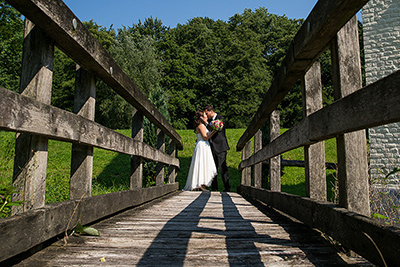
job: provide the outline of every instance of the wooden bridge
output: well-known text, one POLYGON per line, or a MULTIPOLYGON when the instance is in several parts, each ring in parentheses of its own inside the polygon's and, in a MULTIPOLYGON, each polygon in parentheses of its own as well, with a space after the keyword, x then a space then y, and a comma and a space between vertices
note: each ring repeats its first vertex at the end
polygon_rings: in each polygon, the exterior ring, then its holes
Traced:
POLYGON ((350 265, 355 266, 369 266, 369 263, 361 258, 340 257, 334 247, 317 232, 302 224, 294 222, 266 206, 259 204, 253 205, 236 193, 184 192, 124 212, 96 224, 95 226, 101 233, 100 237, 87 236, 69 238, 67 245, 61 240, 42 250, 26 260, 20 262, 15 266, 98 266, 102 264, 109 266, 153 266, 157 265, 168 266, 223 266, 234 265, 257 266, 330 266, 350 265))
POLYGON ((356 266, 400 266, 400 230, 369 218, 368 173, 365 128, 400 121, 399 90, 400 72, 395 73, 362 89, 356 13, 368 1, 364 0, 319 0, 293 40, 279 71, 249 126, 237 144, 237 149, 244 151, 239 168, 242 172, 242 181, 237 193, 179 192, 175 180, 179 165, 177 151, 183 147, 180 136, 79 21, 61 0, 6 0, 26 17, 20 94, 0 87, 0 130, 17 132, 14 183, 22 193, 14 197, 24 201, 22 208, 13 210, 13 215, 0 221, 0 265, 33 266, 131 266, 178 265, 331 266, 351 265, 356 266), (93 147, 105 149, 131 155, 131 190, 91 197, 93 147), (48 138, 73 143, 70 188, 70 201, 45 205, 45 193, 48 138), (131 139, 94 122, 95 94, 95 77, 105 82, 134 107, 131 139), (58 47, 77 63, 76 90, 73 113, 50 106, 54 46, 58 47), (305 146, 306 198, 280 192, 280 154, 301 146, 305 146), (304 119, 279 137, 279 114, 275 109, 299 78, 302 82, 304 110, 304 119), (326 186, 324 148, 322 140, 337 137, 338 155, 339 205, 326 202, 326 186), (326 48, 331 48, 335 97, 337 101, 326 107, 322 107, 321 78, 318 57, 326 48), (92 224, 103 233, 100 237, 84 236, 58 240, 79 222, 86 226, 92 224), (142 188, 142 169, 143 159, 157 162, 157 178, 155 187, 142 188), (143 117, 159 128, 157 149, 143 142, 143 117), (270 159, 270 191, 262 188, 261 163, 270 159), (262 148, 260 127, 269 120, 271 130, 271 143, 262 148), (361 256, 347 257, 339 254, 328 240, 333 240, 361 256), (169 137, 169 150, 165 151, 165 136, 169 137), (252 154, 250 141, 254 136, 255 148, 252 154))

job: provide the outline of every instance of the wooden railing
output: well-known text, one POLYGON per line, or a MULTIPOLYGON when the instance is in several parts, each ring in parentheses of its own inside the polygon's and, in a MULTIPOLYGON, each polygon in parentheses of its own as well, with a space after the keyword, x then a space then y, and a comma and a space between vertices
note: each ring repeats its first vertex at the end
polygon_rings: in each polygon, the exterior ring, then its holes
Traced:
POLYGON ((177 190, 179 185, 175 181, 179 162, 176 151, 183 148, 181 137, 125 73, 79 20, 61 0, 9 0, 8 2, 26 17, 23 52, 20 94, 0 87, 0 130, 17 132, 13 182, 21 193, 15 196, 14 200, 24 200, 22 208, 13 210, 13 216, 0 220, 0 262, 27 250, 74 227, 78 221, 85 225, 130 207, 138 205, 177 190), (93 161, 93 147, 114 151, 120 153, 131 155, 131 163, 130 190, 91 197, 91 188, 93 161), (70 201, 45 205, 45 195, 48 139, 60 140, 72 143, 72 152, 70 190, 70 201), (95 98, 95 78, 101 79, 133 106, 132 138, 125 136, 94 122, 95 98), (52 85, 54 46, 61 49, 77 63, 74 109, 74 114, 50 105, 52 85), (157 162, 156 187, 142 188, 142 159, 157 162), (143 120, 144 116, 159 128, 157 149, 143 143, 143 120), (170 137, 169 151, 165 152, 165 136, 170 137), (168 167, 168 178, 164 172, 168 167))
POLYGON ((242 172, 242 180, 239 192, 255 198, 327 234, 348 248, 356 252, 372 262, 381 266, 397 266, 400 261, 400 230, 380 223, 370 218, 366 128, 400 121, 400 92, 399 88, 400 72, 398 71, 362 89, 362 83, 358 28, 356 14, 368 0, 319 0, 293 40, 281 67, 250 124, 238 142, 236 150, 243 150, 239 168, 242 172), (281 193, 280 170, 280 154, 299 147, 304 147, 306 197, 281 193), (304 119, 279 137, 279 112, 275 109, 298 80, 301 80, 304 119), (337 148, 339 195, 338 205, 326 201, 327 186, 326 182, 324 140, 336 138, 337 148), (323 108, 322 99, 321 70, 317 59, 327 48, 331 49, 332 59, 334 92, 335 102, 323 108), (268 160, 270 164, 269 185, 270 190, 262 189, 261 163, 268 160), (261 146, 261 135, 259 128, 269 120, 270 126, 270 143, 264 147, 261 146), (254 152, 252 155, 250 140, 254 136, 254 152))

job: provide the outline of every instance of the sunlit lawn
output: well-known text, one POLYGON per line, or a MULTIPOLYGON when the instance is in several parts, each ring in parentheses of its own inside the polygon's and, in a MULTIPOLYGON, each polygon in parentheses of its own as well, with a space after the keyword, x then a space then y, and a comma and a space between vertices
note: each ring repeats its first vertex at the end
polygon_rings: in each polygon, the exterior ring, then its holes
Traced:
MULTIPOLYGON (((129 189, 130 161, 130 156, 95 148, 94 153, 93 179, 92 194, 95 195, 129 189)), ((71 144, 64 142, 49 140, 49 146, 47 176, 46 187, 46 202, 49 203, 61 201, 69 199, 69 184, 71 157, 71 144)), ((11 184, 12 179, 14 150, 15 142, 15 133, 0 131, 0 187, 11 184)), ((244 129, 227 129, 226 132, 230 149, 227 155, 227 160, 231 189, 232 191, 236 191, 241 179, 241 173, 237 170, 241 160, 241 152, 236 151, 236 144, 244 132, 244 129)), ((184 149, 178 152, 180 163, 180 170, 177 176, 177 180, 180 184, 180 190, 185 184, 196 139, 196 136, 193 130, 177 130, 182 138, 184 149)), ((304 168, 294 167, 285 167, 283 170, 283 175, 281 179, 282 187, 282 191, 304 196, 305 194, 305 183, 304 168)), ((336 144, 335 139, 325 141, 326 153, 326 161, 331 162, 336 162, 336 144)), ((282 154, 284 159, 297 160, 304 160, 303 148, 299 148, 282 154)), ((327 171, 328 177, 328 186, 333 180, 332 171, 327 171)), ((119 132, 129 136, 131 130, 120 130, 119 132)), ((219 175, 219 190, 223 190, 223 184, 219 175)), ((328 199, 332 196, 328 190, 328 199)))

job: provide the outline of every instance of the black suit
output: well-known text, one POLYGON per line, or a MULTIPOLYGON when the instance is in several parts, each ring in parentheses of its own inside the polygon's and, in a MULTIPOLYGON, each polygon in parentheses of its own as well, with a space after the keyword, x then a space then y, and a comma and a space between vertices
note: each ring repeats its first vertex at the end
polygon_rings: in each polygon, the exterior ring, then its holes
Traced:
MULTIPOLYGON (((227 150, 230 150, 227 140, 225 130, 225 126, 226 122, 224 117, 218 114, 215 119, 223 121, 224 126, 222 131, 216 132, 209 140, 211 146, 212 152, 216 166, 220 169, 220 172, 224 186, 226 191, 230 191, 229 179, 227 166, 226 161, 227 150)), ((213 178, 211 186, 212 190, 218 190, 218 186, 217 175, 213 178)), ((211 127, 209 124, 209 131, 211 127)), ((208 121, 211 122, 211 120, 208 121)))

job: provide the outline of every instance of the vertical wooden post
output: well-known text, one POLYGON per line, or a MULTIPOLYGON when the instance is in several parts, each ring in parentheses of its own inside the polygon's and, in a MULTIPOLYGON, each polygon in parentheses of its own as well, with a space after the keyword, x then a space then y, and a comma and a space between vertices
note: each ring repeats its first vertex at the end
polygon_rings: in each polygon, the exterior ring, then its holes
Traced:
MULTIPOLYGON (((263 187, 262 186, 262 163, 256 163, 258 164, 254 165, 254 187, 259 188, 263 187)), ((254 139, 254 153, 258 152, 262 147, 262 133, 263 132, 259 131, 255 134, 254 139)))
MULTIPOLYGON (((71 169, 70 192, 70 199, 76 199, 81 198, 84 194, 86 198, 91 196, 93 163, 93 148, 94 147, 76 144, 72 145, 71 169)), ((95 117, 95 100, 96 94, 95 77, 89 72, 77 65, 75 87, 74 108, 73 112, 93 121, 95 117)))
MULTIPOLYGON (((308 197, 320 200, 326 200, 326 193, 327 189, 326 180, 325 153, 325 149, 324 142, 320 142, 309 146, 305 146, 304 150, 305 166, 305 176, 306 194, 308 197)), ((315 62, 302 79, 303 112, 303 117, 306 117, 310 115, 323 107, 321 75, 320 62, 315 62)))
MULTIPOLYGON (((270 159, 270 190, 273 191, 281 191, 281 167, 280 156, 277 156, 270 159)), ((277 138, 280 134, 280 113, 277 109, 271 113, 270 120, 270 141, 272 141, 277 138)))
MULTIPOLYGON (((176 167, 171 165, 172 166, 169 166, 168 174, 169 174, 168 178, 168 182, 171 183, 175 183, 176 179, 177 172, 176 171, 176 167)), ((172 139, 171 138, 169 145, 169 155, 170 155, 177 158, 178 154, 177 156, 178 150, 177 152, 176 146, 172 139)))
MULTIPOLYGON (((370 215, 369 194, 366 134, 364 130, 354 132, 338 136, 337 141, 338 167, 339 193, 339 205, 340 205, 352 211, 368 216, 370 215)), ((332 44, 332 59, 334 88, 335 100, 344 97, 358 90, 362 87, 362 81, 358 29, 358 23, 355 15, 338 33, 332 44)))
MULTIPOLYGON (((142 188, 143 166, 143 161, 141 157, 137 156, 132 156, 131 159, 130 185, 130 189, 141 188, 142 188)), ((137 141, 139 142, 143 142, 143 114, 134 108, 132 114, 133 114, 132 121, 132 138, 137 141)))
MULTIPOLYGON (((165 173, 164 168, 164 164, 159 162, 157 162, 156 171, 156 186, 165 184, 164 183, 164 177, 165 173)), ((162 152, 165 152, 165 135, 163 131, 161 131, 158 127, 157 132, 157 149, 162 152)))
MULTIPOLYGON (((242 179, 242 185, 247 186, 251 186, 251 167, 247 167, 242 170, 242 176, 241 181, 242 179)), ((242 152, 242 160, 244 160, 250 157, 251 155, 251 141, 248 141, 245 146, 242 152)))
MULTIPOLYGON (((22 207, 18 207, 11 209, 13 214, 45 206, 45 191, 48 148, 48 138, 27 134, 17 134, 16 139, 13 179, 13 185, 22 193, 14 196, 13 200, 20 200, 25 201, 22 207)), ((20 90, 21 94, 35 99, 46 104, 51 104, 51 93, 53 69, 54 43, 41 29, 37 27, 30 21, 26 19, 25 24, 22 64, 22 69, 20 85, 20 90)))

